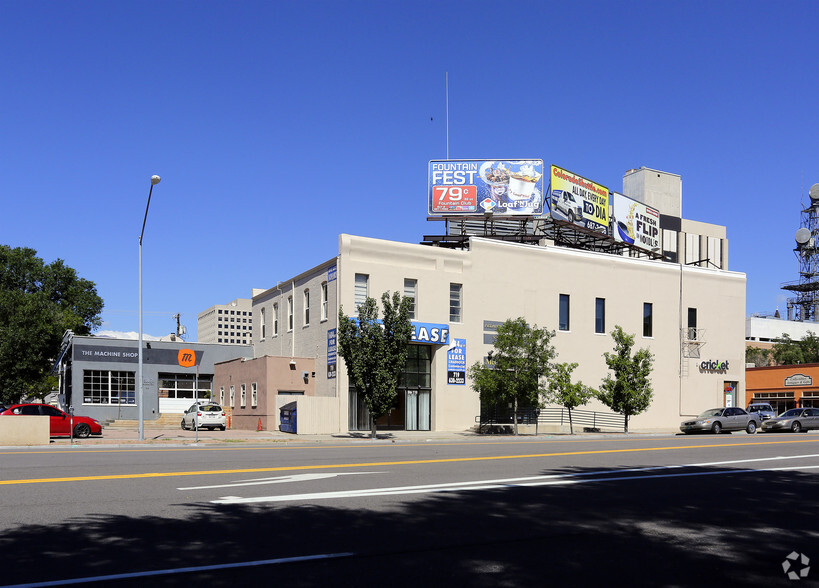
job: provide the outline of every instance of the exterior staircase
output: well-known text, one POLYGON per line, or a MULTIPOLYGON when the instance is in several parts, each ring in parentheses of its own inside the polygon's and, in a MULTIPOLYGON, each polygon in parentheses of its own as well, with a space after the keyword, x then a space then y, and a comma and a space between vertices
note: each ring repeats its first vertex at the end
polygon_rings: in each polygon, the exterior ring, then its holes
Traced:
MULTIPOLYGON (((159 419, 151 420, 144 419, 143 424, 144 428, 179 428, 182 417, 182 413, 166 413, 160 415, 159 419)), ((123 429, 138 429, 138 420, 134 419, 117 419, 103 422, 104 428, 123 429)))

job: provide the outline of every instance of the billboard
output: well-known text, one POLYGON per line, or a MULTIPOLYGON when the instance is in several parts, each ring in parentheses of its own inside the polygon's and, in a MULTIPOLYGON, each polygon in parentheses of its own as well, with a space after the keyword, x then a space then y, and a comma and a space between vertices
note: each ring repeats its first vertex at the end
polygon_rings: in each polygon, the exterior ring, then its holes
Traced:
POLYGON ((658 210, 616 192, 612 196, 611 234, 616 241, 632 244, 642 248, 657 251, 661 250, 660 215, 658 210))
POLYGON ((452 215, 481 215, 490 212, 495 215, 512 216, 517 215, 540 216, 543 211, 543 161, 538 159, 521 160, 434 160, 429 162, 428 175, 428 213, 435 216, 452 215))
POLYGON ((550 212, 552 218, 559 220, 565 220, 591 230, 607 234, 609 227, 609 192, 608 188, 552 164, 549 200, 550 212))

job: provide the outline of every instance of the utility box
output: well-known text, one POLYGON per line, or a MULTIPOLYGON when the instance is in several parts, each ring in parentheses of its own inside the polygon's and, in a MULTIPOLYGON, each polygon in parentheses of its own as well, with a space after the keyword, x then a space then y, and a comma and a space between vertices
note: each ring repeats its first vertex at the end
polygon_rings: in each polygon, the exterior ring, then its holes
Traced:
POLYGON ((297 402, 293 401, 280 407, 280 431, 296 434, 297 432, 297 402))

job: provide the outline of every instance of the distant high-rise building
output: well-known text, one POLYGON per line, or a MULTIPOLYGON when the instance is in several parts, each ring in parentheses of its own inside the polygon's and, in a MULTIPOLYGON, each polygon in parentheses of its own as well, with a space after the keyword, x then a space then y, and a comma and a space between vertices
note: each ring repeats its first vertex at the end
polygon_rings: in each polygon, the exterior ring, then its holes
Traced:
POLYGON ((252 303, 251 299, 237 299, 227 304, 221 305, 215 305, 198 314, 198 341, 204 343, 241 344, 251 344, 253 339, 252 303))

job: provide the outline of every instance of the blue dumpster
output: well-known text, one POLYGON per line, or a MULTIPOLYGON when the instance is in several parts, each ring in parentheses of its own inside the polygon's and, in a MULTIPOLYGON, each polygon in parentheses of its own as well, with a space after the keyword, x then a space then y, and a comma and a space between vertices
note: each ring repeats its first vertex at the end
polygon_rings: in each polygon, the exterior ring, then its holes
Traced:
POLYGON ((297 434, 297 404, 295 401, 284 405, 280 409, 280 431, 297 434))

